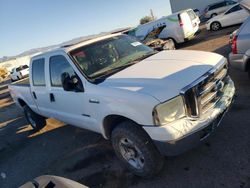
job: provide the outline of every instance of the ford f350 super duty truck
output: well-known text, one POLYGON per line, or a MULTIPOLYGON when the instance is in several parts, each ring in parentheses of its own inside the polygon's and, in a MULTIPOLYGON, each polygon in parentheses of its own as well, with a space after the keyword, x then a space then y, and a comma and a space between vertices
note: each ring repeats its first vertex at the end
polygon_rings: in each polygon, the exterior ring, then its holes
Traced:
POLYGON ((30 75, 29 80, 25 80, 14 83, 9 86, 10 93, 16 104, 22 108, 28 121, 34 129, 40 129, 46 125, 46 118, 54 118, 71 125, 90 130, 102 134, 105 139, 110 139, 118 157, 136 175, 147 177, 155 175, 163 165, 163 156, 170 156, 177 155, 195 146, 205 140, 216 128, 232 102, 235 91, 234 84, 228 74, 227 60, 223 56, 213 53, 197 51, 186 51, 182 50, 157 52, 128 36, 121 34, 108 34, 88 38, 80 43, 67 45, 39 55, 32 58, 30 64, 30 75))

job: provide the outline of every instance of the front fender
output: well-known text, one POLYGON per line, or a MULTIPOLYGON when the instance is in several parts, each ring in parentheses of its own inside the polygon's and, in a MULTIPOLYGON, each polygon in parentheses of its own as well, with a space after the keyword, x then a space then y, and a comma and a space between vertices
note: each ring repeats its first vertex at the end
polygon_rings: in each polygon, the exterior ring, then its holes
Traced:
POLYGON ((100 123, 101 131, 102 135, 106 138, 106 133, 104 123, 105 118, 111 115, 114 115, 123 117, 127 119, 131 120, 140 125, 153 125, 153 119, 152 112, 154 108, 154 107, 160 102, 155 99, 149 96, 145 96, 140 98, 135 97, 133 98, 128 99, 130 100, 123 99, 115 100, 113 99, 108 101, 107 105, 100 106, 99 110, 100 114, 98 122, 100 123))

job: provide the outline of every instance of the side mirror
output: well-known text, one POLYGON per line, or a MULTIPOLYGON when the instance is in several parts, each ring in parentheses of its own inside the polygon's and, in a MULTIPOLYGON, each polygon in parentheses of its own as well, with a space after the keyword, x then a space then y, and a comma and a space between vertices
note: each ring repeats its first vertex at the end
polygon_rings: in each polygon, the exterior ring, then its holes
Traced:
POLYGON ((62 86, 65 91, 84 92, 82 91, 84 91, 83 85, 80 79, 76 76, 72 76, 70 77, 69 73, 65 72, 63 74, 62 72, 61 78, 62 86))

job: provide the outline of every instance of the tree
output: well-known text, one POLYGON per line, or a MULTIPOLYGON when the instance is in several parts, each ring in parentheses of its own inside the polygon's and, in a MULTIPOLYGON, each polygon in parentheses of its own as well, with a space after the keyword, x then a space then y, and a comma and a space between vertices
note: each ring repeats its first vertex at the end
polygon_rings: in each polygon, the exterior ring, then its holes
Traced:
POLYGON ((154 20, 155 19, 151 16, 144 16, 144 17, 140 19, 140 24, 144 24, 154 20))

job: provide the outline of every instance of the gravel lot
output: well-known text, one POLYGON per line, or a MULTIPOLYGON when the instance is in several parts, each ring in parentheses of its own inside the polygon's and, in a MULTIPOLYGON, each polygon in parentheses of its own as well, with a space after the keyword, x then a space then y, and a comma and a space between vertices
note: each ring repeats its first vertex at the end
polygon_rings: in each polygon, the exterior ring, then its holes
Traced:
MULTIPOLYGON (((220 187, 245 188, 250 187, 250 116, 250 82, 246 74, 234 70, 230 70, 230 74, 235 82, 237 89, 237 97, 234 104, 222 122, 216 133, 210 138, 208 142, 196 148, 177 157, 167 158, 164 169, 160 175, 152 179, 144 179, 136 177, 124 169, 116 157, 109 142, 103 139, 100 135, 68 125, 65 125, 55 120, 51 119, 47 121, 47 126, 39 132, 33 132, 24 118, 22 113, 13 103, 9 96, 6 85, 8 81, 0 85, 0 187, 5 188, 17 187, 29 180, 41 175, 48 174, 66 177, 77 181, 91 187, 164 187, 179 188, 196 187, 203 188, 220 187)), ((203 29, 199 36, 195 39, 181 46, 182 49, 211 51, 227 56, 230 50, 228 43, 229 34, 240 26, 227 28, 215 33, 206 31, 203 29)))

